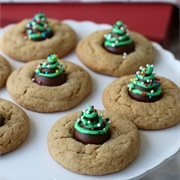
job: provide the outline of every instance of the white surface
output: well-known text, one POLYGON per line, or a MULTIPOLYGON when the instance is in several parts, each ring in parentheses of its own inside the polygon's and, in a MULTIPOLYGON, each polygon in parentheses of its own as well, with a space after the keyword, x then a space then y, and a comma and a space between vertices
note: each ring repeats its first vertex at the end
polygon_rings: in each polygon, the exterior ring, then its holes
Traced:
MULTIPOLYGON (((91 75, 93 82, 93 92, 79 105, 73 109, 65 112, 52 113, 48 114, 38 113, 27 110, 24 109, 29 116, 31 125, 30 133, 26 141, 17 149, 0 157, 0 179, 3 180, 70 180, 101 180, 138 179, 154 169, 175 155, 180 150, 180 124, 174 127, 163 130, 155 131, 140 131, 141 143, 140 153, 136 160, 124 170, 118 173, 99 177, 80 175, 65 169, 53 160, 49 154, 47 148, 47 134, 54 123, 61 117, 72 111, 81 110, 86 108, 88 104, 92 104, 98 109, 104 109, 101 99, 102 93, 104 89, 115 77, 111 77, 95 73, 88 69, 79 61, 74 52, 62 59, 76 63, 84 67, 91 75)), ((174 59, 174 56, 169 52, 163 49, 160 45, 153 43, 153 44, 157 51, 157 56, 154 63, 154 68, 157 75, 163 76, 168 78, 175 82, 180 87, 180 62, 174 59)), ((80 22, 69 20, 63 21, 70 25, 78 34, 78 38, 79 40, 85 36, 97 30, 109 28, 111 26, 104 24, 96 24, 88 21, 80 22)), ((11 59, 6 56, 12 66, 13 70, 25 64, 11 59)), ((0 92, 0 97, 4 98, 13 102, 13 99, 8 94, 5 87, 0 92)), ((5 27, 1 32, 5 30, 5 27)))

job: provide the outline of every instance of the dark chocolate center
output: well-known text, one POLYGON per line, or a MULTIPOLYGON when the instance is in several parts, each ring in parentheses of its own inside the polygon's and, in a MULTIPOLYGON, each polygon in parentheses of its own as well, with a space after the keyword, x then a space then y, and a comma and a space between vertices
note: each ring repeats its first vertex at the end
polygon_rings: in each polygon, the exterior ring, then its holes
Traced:
POLYGON ((119 54, 123 55, 123 53, 127 53, 128 54, 134 51, 135 50, 135 46, 133 42, 131 44, 127 45, 119 46, 115 47, 105 46, 103 44, 103 48, 107 50, 107 51, 112 53, 115 54, 119 54))
MULTIPOLYGON (((58 76, 52 77, 39 76, 38 74, 34 74, 34 76, 35 82, 41 85, 52 86, 57 86, 61 85, 66 82, 66 74, 64 73, 59 74, 58 76)), ((51 71, 50 69, 49 72, 51 71)))
POLYGON ((162 95, 162 92, 161 94, 157 96, 152 96, 150 99, 149 97, 145 95, 135 94, 131 91, 128 90, 128 93, 131 98, 138 101, 143 102, 154 102, 160 99, 161 99, 162 95))
POLYGON ((110 130, 109 130, 104 134, 93 135, 89 134, 83 134, 78 131, 75 128, 73 134, 73 135, 76 140, 83 143, 84 144, 102 144, 107 141, 110 137, 110 130))
POLYGON ((47 33, 46 36, 47 37, 41 37, 35 38, 31 38, 32 41, 42 41, 46 39, 50 39, 54 34, 53 31, 51 31, 47 33))

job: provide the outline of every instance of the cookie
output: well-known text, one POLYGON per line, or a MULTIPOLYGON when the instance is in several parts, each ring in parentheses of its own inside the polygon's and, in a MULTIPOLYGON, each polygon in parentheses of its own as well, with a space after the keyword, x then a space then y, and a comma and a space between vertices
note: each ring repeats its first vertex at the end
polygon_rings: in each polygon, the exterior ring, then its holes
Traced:
POLYGON ((140 129, 154 130, 167 128, 175 125, 180 122, 180 100, 179 102, 180 96, 180 91, 179 87, 170 80, 164 77, 159 77, 160 79, 163 96, 158 100, 154 102, 141 102, 134 99, 129 96, 128 91, 129 88, 127 87, 130 81, 134 76, 132 75, 128 75, 115 80, 107 86, 103 92, 102 99, 104 107, 108 110, 114 112, 118 113, 132 121, 136 126, 140 129))
POLYGON ((78 44, 76 49, 76 53, 81 62, 90 69, 98 73, 113 76, 118 76, 118 77, 135 73, 139 66, 153 63, 155 58, 156 53, 155 49, 150 41, 142 35, 136 32, 130 31, 129 32, 130 35, 135 46, 130 48, 130 53, 118 54, 113 53, 108 50, 104 48, 104 35, 109 35, 107 34, 111 32, 110 28, 106 30, 103 30, 97 31, 89 35, 81 40, 78 44), (132 50, 134 48, 133 52, 132 50))
POLYGON ((0 131, 0 153, 1 155, 9 152, 15 149, 23 143, 27 136, 29 132, 30 126, 29 119, 27 115, 23 110, 13 103, 4 99, 0 98, 0 118, 1 122, 0 131))
MULTIPOLYGON (((72 28, 61 21, 54 19, 48 18, 50 19, 47 19, 49 25, 52 29, 53 34, 52 37, 48 37, 48 39, 35 41, 31 39, 33 39, 33 37, 28 37, 26 30, 26 26, 31 26, 29 24, 31 20, 29 19, 25 19, 21 21, 8 30, 4 32, 1 38, 0 43, 1 41, 0 48, 5 54, 14 59, 20 61, 25 62, 46 58, 49 52, 49 54, 54 53, 61 57, 65 56, 73 50, 76 44, 76 33, 72 28), (47 52, 48 49, 48 53, 47 52)), ((33 21, 35 24, 35 28, 39 26, 39 23, 33 21)), ((42 33, 42 37, 46 35, 42 33)))
POLYGON ((66 82, 61 85, 57 86, 48 86, 39 84, 32 79, 34 76, 35 68, 38 64, 42 62, 46 63, 45 59, 41 59, 43 60, 38 60, 26 63, 24 66, 14 71, 9 77, 7 83, 7 89, 11 97, 20 105, 25 108, 33 111, 42 112, 50 112, 63 111, 68 110, 78 105, 92 90, 92 81, 90 75, 81 67, 73 63, 63 60, 59 60, 59 63, 63 65, 66 75, 66 82))
POLYGON ((114 173, 120 171, 126 167, 138 156, 140 145, 140 138, 138 130, 136 126, 131 122, 125 119, 120 115, 108 111, 98 110, 98 113, 102 114, 105 117, 109 117, 111 123, 110 127, 111 135, 109 139, 105 143, 96 145, 97 144, 84 144, 78 141, 73 138, 73 127, 76 120, 82 112, 79 111, 71 113, 59 119, 53 126, 48 133, 48 137, 47 141, 48 145, 48 150, 53 159, 66 168, 71 171, 82 174, 93 175, 104 175, 114 173))
POLYGON ((11 72, 11 67, 9 63, 4 57, 0 55, 0 88, 2 88, 6 83, 6 81, 11 72))

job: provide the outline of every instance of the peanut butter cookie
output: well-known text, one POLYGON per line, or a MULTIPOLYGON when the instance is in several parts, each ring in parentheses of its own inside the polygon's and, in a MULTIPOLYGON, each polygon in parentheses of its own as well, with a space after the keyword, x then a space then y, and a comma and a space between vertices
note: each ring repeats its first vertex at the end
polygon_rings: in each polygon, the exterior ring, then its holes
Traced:
POLYGON ((155 49, 150 41, 142 35, 136 32, 128 31, 126 27, 122 25, 122 23, 118 21, 113 27, 112 30, 108 29, 109 30, 103 30, 97 31, 89 35, 81 40, 78 44, 76 49, 76 53, 79 58, 87 67, 96 72, 102 74, 113 76, 120 76, 129 75, 135 73, 138 67, 142 65, 146 65, 148 63, 153 63, 156 55, 155 49), (123 45, 119 47, 118 45, 123 45))
MULTIPOLYGON (((133 79, 134 75, 128 75, 130 76, 125 76, 115 80, 106 87, 103 93, 102 98, 104 107, 108 110, 118 113, 127 118, 137 125, 138 128, 143 129, 151 130, 162 129, 170 127, 175 125, 180 122, 180 90, 178 86, 168 79, 163 77, 159 77, 161 85, 162 92, 162 96, 159 100, 159 95, 161 92, 159 88, 154 92, 156 90, 151 90, 148 92, 140 93, 143 97, 143 101, 145 100, 145 102, 132 98, 129 94, 129 88, 133 87, 129 85, 130 79, 133 79), (144 98, 147 93, 148 98, 153 100, 152 96, 157 95, 158 99, 156 98, 154 102, 148 101, 144 98)), ((136 91, 144 91, 141 87, 141 90, 136 91)), ((138 83, 135 84, 138 86, 138 83)), ((134 92, 134 89, 131 90, 134 92)))
POLYGON ((29 132, 30 126, 29 119, 26 113, 16 105, 13 103, 4 99, 0 98, 0 143, 0 154, 4 154, 11 151, 15 149, 21 144, 23 143, 27 136, 29 132))
POLYGON ((2 88, 6 83, 6 81, 11 72, 11 67, 9 63, 4 57, 0 55, 0 88, 2 88))
POLYGON ((104 116, 109 118, 111 122, 110 129, 111 134, 108 140, 102 144, 85 144, 74 139, 73 134, 74 129, 74 125, 76 121, 79 117, 81 113, 80 111, 74 112, 67 115, 59 119, 53 126, 50 130, 48 137, 48 148, 49 152, 53 159, 66 168, 77 173, 91 175, 104 175, 114 173, 120 171, 129 165, 138 155, 140 147, 140 138, 138 130, 136 126, 131 122, 125 119, 120 115, 108 111, 98 110, 98 112, 104 116))
MULTIPOLYGON (((45 59, 29 62, 22 67, 14 71, 9 77, 7 83, 7 89, 12 98, 20 105, 25 108, 33 111, 42 112, 50 112, 63 111, 68 110, 78 105, 92 90, 92 81, 90 75, 81 67, 73 63, 68 62, 64 60, 59 60, 59 64, 62 65, 65 70, 65 80, 61 85, 56 84, 50 84, 53 86, 48 86, 47 84, 43 84, 45 79, 37 79, 41 77, 47 79, 48 76, 51 79, 55 75, 60 75, 60 73, 63 73, 62 67, 59 67, 56 57, 57 56, 51 55, 48 58, 49 62, 46 62, 45 59), (52 58, 54 59, 51 65, 52 58), (33 76, 38 75, 38 78, 33 76)), ((59 79, 64 76, 57 76, 59 79)))
POLYGON ((16 24, 11 28, 4 32, 1 38, 0 43, 0 49, 7 55, 15 60, 26 62, 34 60, 46 58, 49 53, 54 53, 61 57, 66 55, 71 52, 74 48, 76 44, 76 39, 77 39, 75 31, 72 28, 61 21, 54 19, 46 19, 44 13, 36 14, 32 20, 28 19, 25 19, 16 24))

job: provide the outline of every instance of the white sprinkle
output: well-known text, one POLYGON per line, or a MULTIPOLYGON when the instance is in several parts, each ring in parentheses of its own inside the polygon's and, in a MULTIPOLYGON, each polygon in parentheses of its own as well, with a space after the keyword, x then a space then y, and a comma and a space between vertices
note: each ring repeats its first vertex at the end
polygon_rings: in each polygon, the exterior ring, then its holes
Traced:
POLYGON ((96 125, 99 127, 102 125, 99 123, 96 125))
POLYGON ((154 93, 154 90, 149 91, 152 93, 154 93))
POLYGON ((123 59, 126 59, 127 55, 127 53, 125 51, 123 54, 123 59))
POLYGON ((108 38, 111 38, 111 34, 108 34, 108 38))

